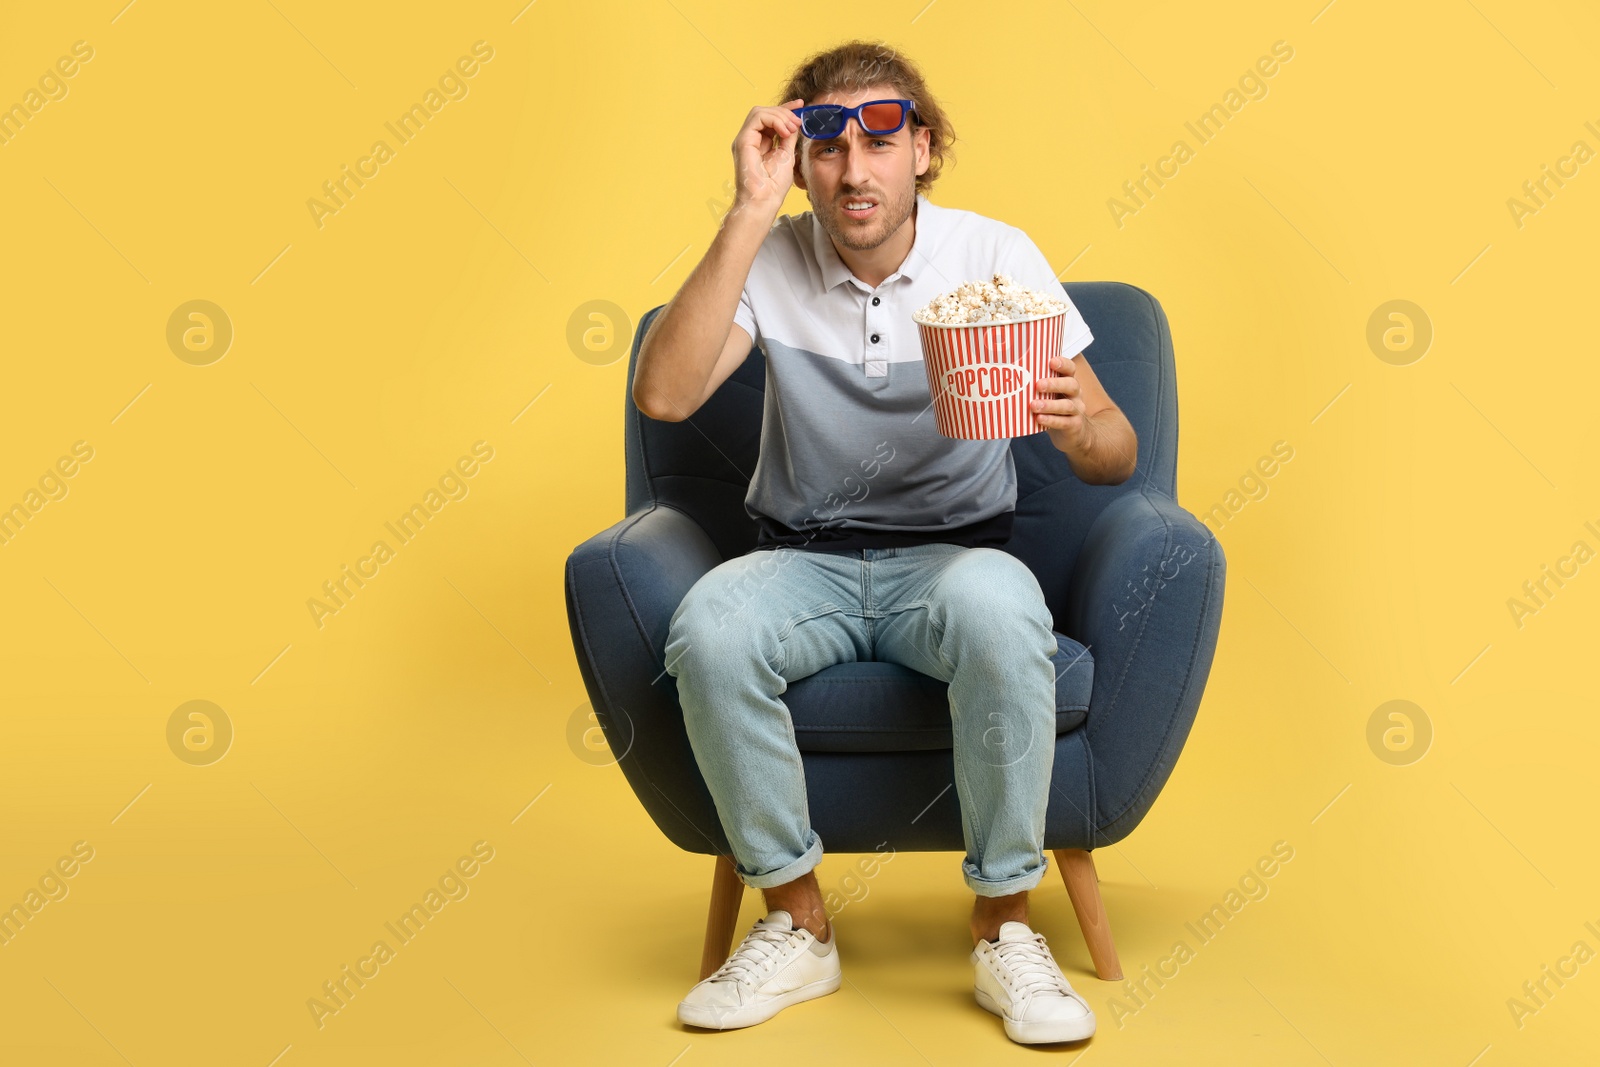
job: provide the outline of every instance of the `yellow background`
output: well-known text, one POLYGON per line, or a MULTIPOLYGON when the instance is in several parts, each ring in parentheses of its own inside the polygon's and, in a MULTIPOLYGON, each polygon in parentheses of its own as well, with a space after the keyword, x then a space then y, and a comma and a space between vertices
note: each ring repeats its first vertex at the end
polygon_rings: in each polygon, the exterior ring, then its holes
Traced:
MULTIPOLYGON (((101 2, 7 6, 0 18, 0 104, 18 100, 80 39, 95 54, 0 152, 6 254, 0 257, 0 505, 17 502, 81 439, 95 454, 0 550, 3 638, 0 905, 20 900, 78 840, 95 855, 0 953, 1 1060, 21 1064, 404 1064, 857 1062, 951 1064, 1027 1057, 971 999, 965 895, 956 854, 897 856, 838 917, 847 983, 840 993, 738 1034, 683 1030, 672 1011, 695 977, 711 862, 669 846, 591 736, 562 604, 562 563, 573 546, 622 517, 626 320, 601 352, 569 345, 568 321, 591 301, 612 301, 632 320, 669 299, 709 245, 732 173, 729 144, 750 106, 772 102, 793 62, 848 35, 883 38, 922 63, 962 139, 934 198, 1021 226, 1069 280, 1124 280, 1154 293, 1170 316, 1181 388, 1180 503, 1203 515, 1282 440, 1295 454, 1218 532, 1230 561, 1222 639, 1195 729, 1173 777, 1141 828, 1099 858, 1108 910, 1128 976, 1156 963, 1279 840, 1295 858, 1137 1013, 1120 1013, 1089 962, 1055 869, 1034 900, 1034 921, 1101 1018, 1089 1063, 1558 1064, 1593 1056, 1600 962, 1590 962, 1519 1028, 1506 1002, 1600 927, 1594 662, 1600 564, 1589 563, 1520 628, 1506 602, 1581 541, 1600 548, 1592 301, 1600 163, 1590 162, 1519 228, 1506 202, 1600 124, 1599 14, 1582 2, 971 4, 917 0, 836 8, 681 0, 369 5, 101 2), (495 851, 448 906, 320 1030, 306 1005, 479 840, 495 851), (467 487, 319 629, 306 605, 479 440, 495 450, 467 487), (494 57, 320 229, 306 205, 480 39, 494 57), (223 359, 195 367, 167 347, 168 317, 196 298, 221 306, 235 333, 223 359), (219 705, 235 732, 224 759, 195 767, 168 748, 168 719, 191 699, 219 705), (1399 298, 1423 308, 1435 337, 1420 361, 1391 366, 1366 343, 1373 310, 1399 298), (1397 767, 1368 748, 1368 718, 1395 698, 1420 706, 1434 735, 1423 759, 1397 767), (1294 53, 1208 145, 1185 130, 1281 39, 1294 53), (1196 155, 1120 228, 1106 204, 1181 137, 1196 155)), ((856 857, 830 856, 817 873, 837 893, 856 857)))

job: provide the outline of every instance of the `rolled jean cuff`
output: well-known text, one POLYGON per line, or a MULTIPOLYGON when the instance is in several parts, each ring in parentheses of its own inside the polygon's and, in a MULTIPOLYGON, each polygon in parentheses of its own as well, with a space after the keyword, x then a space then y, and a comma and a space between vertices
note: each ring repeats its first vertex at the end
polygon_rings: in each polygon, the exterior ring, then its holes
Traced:
POLYGON ((1036 869, 1002 881, 989 881, 977 878, 970 865, 963 861, 963 876, 968 887, 979 896, 995 897, 1004 896, 1027 890, 1035 889, 1041 882, 1048 866, 1047 861, 1041 863, 1036 869))
POLYGON ((749 888, 764 889, 783 885, 805 875, 819 864, 824 854, 822 842, 814 830, 809 832, 809 846, 799 858, 780 868, 769 872, 755 875, 748 875, 735 864, 740 878, 749 888))

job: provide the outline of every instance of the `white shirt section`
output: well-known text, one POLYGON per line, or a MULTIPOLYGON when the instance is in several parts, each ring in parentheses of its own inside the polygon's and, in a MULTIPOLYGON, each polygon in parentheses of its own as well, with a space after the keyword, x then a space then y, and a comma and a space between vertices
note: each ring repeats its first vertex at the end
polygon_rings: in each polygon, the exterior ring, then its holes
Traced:
POLYGON ((1009 274, 1019 283, 1067 302, 1069 310, 1063 334, 1064 352, 1076 356, 1094 337, 1038 247, 1021 229, 967 210, 941 207, 918 195, 913 248, 899 269, 874 289, 852 275, 813 212, 780 216, 757 254, 733 318, 759 346, 763 337, 775 338, 787 345, 861 366, 864 378, 884 376, 890 363, 921 361, 920 338, 911 314, 932 299, 971 281, 989 281, 997 271, 1009 274))

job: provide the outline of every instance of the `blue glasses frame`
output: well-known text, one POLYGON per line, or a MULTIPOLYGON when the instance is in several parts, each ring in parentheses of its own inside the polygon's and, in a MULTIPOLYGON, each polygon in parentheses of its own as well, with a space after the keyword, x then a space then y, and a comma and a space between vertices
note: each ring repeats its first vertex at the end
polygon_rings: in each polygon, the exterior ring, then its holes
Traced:
POLYGON ((864 102, 854 107, 835 104, 812 105, 791 110, 800 118, 802 135, 812 139, 832 139, 842 135, 849 120, 853 117, 865 133, 875 136, 891 135, 903 128, 909 119, 916 119, 914 101, 907 99, 883 99, 864 102), (898 104, 901 108, 899 121, 891 128, 873 129, 868 127, 862 115, 863 109, 882 104, 898 104))

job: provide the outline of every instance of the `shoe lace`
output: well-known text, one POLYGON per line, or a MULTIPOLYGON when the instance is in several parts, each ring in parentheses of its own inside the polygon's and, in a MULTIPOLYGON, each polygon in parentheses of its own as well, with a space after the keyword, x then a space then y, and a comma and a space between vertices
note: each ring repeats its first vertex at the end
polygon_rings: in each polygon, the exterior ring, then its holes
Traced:
POLYGON ((748 933, 733 954, 710 977, 714 979, 726 979, 753 986, 757 980, 796 938, 798 930, 786 931, 770 927, 757 926, 748 933))
POLYGON ((1049 951, 1043 934, 1035 932, 1031 938, 1026 940, 997 942, 993 944, 994 952, 1010 973, 1010 985, 1017 996, 1028 996, 1046 990, 1052 990, 1066 996, 1074 995, 1070 985, 1049 951))

